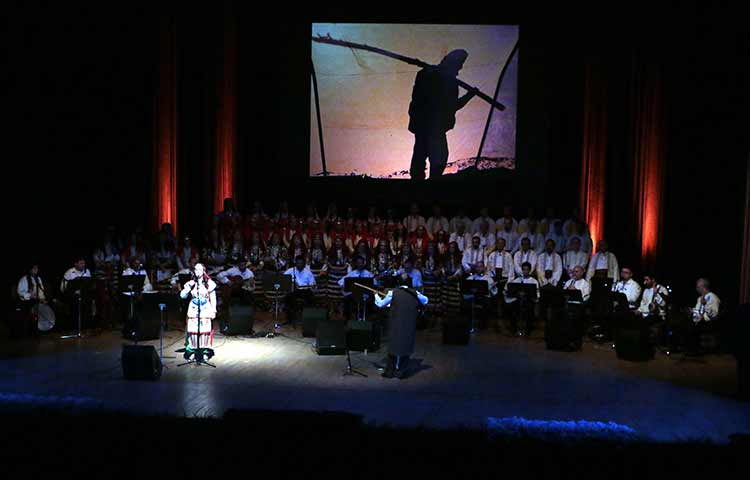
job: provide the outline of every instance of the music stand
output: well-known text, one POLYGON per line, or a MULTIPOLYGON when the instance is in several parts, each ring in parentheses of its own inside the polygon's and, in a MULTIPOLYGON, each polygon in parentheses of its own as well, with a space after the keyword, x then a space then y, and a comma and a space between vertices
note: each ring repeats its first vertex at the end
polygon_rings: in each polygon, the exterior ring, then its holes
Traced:
POLYGON ((625 294, 622 292, 616 292, 612 291, 614 292, 610 292, 610 301, 611 301, 615 311, 619 311, 623 310, 627 311, 630 309, 630 305, 625 294))
POLYGON ((82 338, 82 303, 83 297, 90 298, 90 293, 93 288, 93 279, 90 277, 78 277, 78 278, 68 281, 66 285, 66 291, 71 292, 75 302, 77 303, 77 330, 76 334, 60 336, 61 339, 78 338, 82 338))
MULTIPOLYGON (((177 300, 180 296, 164 292, 150 294, 154 297, 154 302, 157 303, 160 311, 160 322, 159 345, 159 356, 162 360, 166 358, 173 359, 177 357, 171 356, 163 356, 163 335, 166 323, 165 312, 170 307, 173 309, 177 308, 178 304, 177 300)), ((163 366, 167 369, 166 365, 163 366)))
POLYGON ((357 304, 357 320, 362 321, 366 321, 366 317, 367 303, 370 298, 370 292, 364 288, 353 284, 357 283, 374 289, 374 278, 366 277, 346 277, 344 281, 344 291, 352 294, 357 304))
POLYGON ((489 286, 487 281, 483 280, 462 280, 460 283, 460 288, 462 295, 471 297, 471 317, 470 334, 475 332, 474 326, 475 322, 475 300, 477 296, 485 296, 489 294, 489 286))
POLYGON ((274 297, 274 329, 279 329, 280 325, 278 323, 279 309, 279 301, 282 295, 285 295, 291 292, 292 288, 292 276, 277 272, 265 272, 263 276, 263 281, 264 291, 269 292, 275 292, 274 297))
MULTIPOLYGON (((516 298, 519 302, 519 314, 522 319, 526 318, 528 303, 530 298, 537 299, 537 285, 526 283, 517 283, 511 282, 507 284, 507 297, 516 298)), ((527 325, 528 329, 533 325, 527 325)))
POLYGON ((135 311, 135 299, 136 295, 142 293, 146 275, 121 275, 118 285, 121 293, 125 294, 129 297, 128 316, 128 323, 132 325, 132 329, 129 333, 135 345, 138 343, 137 336, 138 324, 138 316, 135 311))

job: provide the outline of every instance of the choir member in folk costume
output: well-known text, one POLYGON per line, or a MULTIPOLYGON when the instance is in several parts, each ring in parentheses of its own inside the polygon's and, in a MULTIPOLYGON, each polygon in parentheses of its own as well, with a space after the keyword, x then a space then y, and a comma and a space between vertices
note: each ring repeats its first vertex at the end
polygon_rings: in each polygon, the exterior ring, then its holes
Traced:
POLYGON ((395 260, 398 266, 400 267, 402 266, 413 257, 413 253, 411 247, 408 243, 404 243, 399 250, 399 251, 395 260))
POLYGON ((426 251, 428 243, 431 241, 429 234, 424 226, 418 226, 414 232, 410 233, 407 241, 411 250, 417 259, 421 259, 424 255, 426 251))
POLYGON ((386 209, 386 214, 384 222, 384 227, 387 235, 392 234, 403 227, 401 223, 396 217, 395 210, 391 208, 386 209))
POLYGON ((531 221, 538 222, 536 214, 535 208, 529 207, 527 211, 527 216, 519 221, 517 230, 520 235, 528 231, 528 223, 531 221))
POLYGON ((386 234, 384 224, 382 222, 373 224, 369 227, 370 235, 370 244, 371 248, 375 249, 380 242, 386 240, 386 234))
POLYGON ((449 242, 450 242, 450 237, 447 230, 440 230, 435 234, 434 238, 437 248, 439 254, 442 255, 447 251, 449 242))
POLYGON ((265 247, 260 232, 255 231, 251 233, 249 244, 246 250, 246 256, 250 267, 254 272, 262 268, 264 255, 265 255, 265 247))
POLYGON ((484 221, 487 225, 486 232, 494 235, 496 230, 495 220, 489 216, 489 211, 487 207, 482 207, 480 210, 480 216, 473 220, 470 233, 473 235, 480 233, 481 227, 484 221))
POLYGON ((516 276, 520 276, 522 273, 522 264, 528 262, 532 267, 532 275, 534 271, 537 263, 537 255, 531 246, 531 241, 529 237, 524 237, 520 239, 520 248, 513 256, 514 265, 516 276))
POLYGON ((316 220, 319 224, 321 222, 321 218, 318 212, 317 208, 315 204, 311 202, 306 205, 306 211, 305 216, 303 220, 304 225, 302 226, 305 228, 309 228, 316 220))
POLYGON ((410 212, 408 216, 403 220, 403 226, 406 230, 406 233, 409 234, 417 230, 419 226, 426 227, 426 221, 424 217, 420 215, 419 211, 419 207, 417 203, 411 203, 410 208, 410 212))
POLYGON ((372 261, 372 271, 379 277, 389 274, 394 265, 393 254, 390 245, 387 240, 382 240, 377 245, 372 261))
POLYGON ((340 238, 350 249, 353 245, 349 245, 347 233, 345 229, 345 224, 342 220, 337 220, 333 225, 330 231, 324 234, 324 240, 326 247, 330 249, 334 244, 336 240, 340 238))
POLYGON ((288 249, 289 255, 293 258, 300 256, 307 258, 307 247, 303 237, 301 233, 296 233, 290 240, 288 245, 288 249))
POLYGON ((575 267, 580 266, 585 272, 588 265, 589 255, 585 252, 581 250, 581 245, 580 238, 572 237, 567 241, 568 247, 562 258, 563 258, 564 278, 567 279, 572 277, 572 272, 575 267))
POLYGON ((146 263, 146 251, 145 244, 141 241, 136 233, 130 235, 128 243, 120 254, 120 258, 123 268, 126 268, 129 264, 131 259, 135 257, 139 258, 142 263, 146 263))
POLYGON ((356 213, 356 209, 352 207, 347 207, 346 217, 344 221, 345 225, 345 229, 347 236, 353 233, 355 228, 355 225, 357 221, 356 213))
POLYGON ((479 262, 485 262, 485 251, 481 244, 481 239, 478 235, 474 235, 470 246, 463 251, 462 265, 465 272, 471 272, 472 266, 479 262))
POLYGON ((593 242, 590 235, 588 227, 584 221, 580 220, 575 224, 574 231, 572 234, 568 236, 568 243, 574 238, 578 238, 581 246, 581 250, 587 253, 587 254, 591 254, 593 250, 593 242))
POLYGON ((512 255, 505 250, 505 242, 504 238, 500 237, 497 240, 496 246, 487 257, 487 267, 497 282, 502 286, 506 282, 513 279, 515 276, 515 270, 512 255))
POLYGON ((436 241, 430 241, 424 255, 420 260, 418 266, 422 272, 423 292, 429 298, 436 299, 431 303, 427 310, 434 311, 441 306, 439 301, 438 301, 442 276, 441 256, 438 250, 436 241))
POLYGON ((555 209, 552 207, 547 207, 545 218, 541 219, 539 223, 539 232, 546 236, 546 235, 552 231, 555 222, 559 221, 555 214, 555 209))
POLYGON ((324 220, 325 225, 324 226, 326 231, 338 222, 343 220, 338 213, 338 209, 336 204, 337 203, 333 202, 328 205, 326 213, 324 220))
POLYGON ((567 239, 563 232, 563 229, 561 221, 555 220, 551 227, 550 231, 545 235, 545 241, 551 239, 556 243, 555 251, 561 255, 565 252, 566 248, 566 241, 567 239))
POLYGON ((467 231, 466 226, 464 222, 458 222, 456 225, 456 230, 451 233, 449 239, 449 243, 454 241, 457 245, 459 250, 464 251, 471 246, 472 235, 467 231))
POLYGON ((359 243, 363 242, 368 245, 368 248, 372 246, 371 236, 367 228, 367 224, 361 220, 357 220, 354 226, 354 230, 349 236, 349 241, 351 246, 354 246, 354 250, 357 250, 359 243))
POLYGON ((369 244, 365 239, 360 239, 355 245, 353 253, 353 257, 358 256, 362 256, 365 260, 365 265, 369 265, 371 260, 372 255, 369 244))
POLYGON ((351 253, 345 244, 343 237, 337 237, 333 245, 329 251, 327 263, 325 267, 325 272, 327 279, 326 291, 328 299, 331 305, 336 306, 340 304, 343 298, 341 289, 338 283, 338 281, 351 271, 350 262, 351 253))
POLYGON ((304 241, 305 231, 299 219, 295 215, 291 215, 289 221, 288 227, 282 230, 282 237, 285 245, 288 247, 291 245, 292 240, 295 235, 299 235, 304 241))
POLYGON ((473 235, 480 238, 480 245, 483 250, 487 253, 495 247, 496 239, 496 234, 494 228, 494 222, 492 226, 484 219, 479 225, 479 230, 473 235))
POLYGON ((503 209, 503 216, 496 220, 496 228, 498 232, 505 226, 506 222, 510 222, 510 231, 517 232, 518 228, 518 222, 512 215, 512 208, 509 206, 504 206, 503 209))
POLYGON ((369 229, 372 233, 373 226, 382 224, 382 220, 379 215, 377 207, 373 205, 368 208, 367 223, 369 229))
POLYGON ((449 222, 447 218, 442 213, 442 208, 438 205, 433 205, 433 214, 426 222, 426 228, 431 237, 434 238, 439 231, 449 231, 449 222))
POLYGON ((204 356, 210 359, 214 353, 211 348, 213 334, 212 321, 216 316, 217 303, 216 292, 216 284, 205 271, 203 264, 197 263, 193 271, 193 278, 185 284, 179 296, 184 299, 190 297, 187 310, 187 334, 184 358, 188 359, 195 354, 195 361, 204 361, 204 356))
POLYGON ((290 215, 288 203, 286 200, 280 202, 279 208, 273 219, 276 224, 279 228, 283 228, 288 226, 291 214, 290 215))
POLYGON ((390 378, 394 377, 405 378, 408 366, 409 358, 414 351, 416 336, 416 323, 422 307, 428 303, 428 298, 415 289, 404 285, 389 291, 384 295, 375 293, 375 303, 377 307, 382 308, 390 305, 390 312, 388 324, 388 358, 382 377, 390 378))
POLYGON ((462 299, 460 289, 460 280, 463 276, 463 272, 462 263, 463 255, 456 242, 450 242, 447 251, 444 255, 441 263, 442 269, 442 278, 440 292, 440 299, 445 315, 459 315, 462 299))
POLYGON ((617 257, 608 249, 608 243, 604 240, 600 240, 597 244, 597 253, 591 258, 586 276, 589 281, 595 276, 599 278, 618 278, 619 268, 617 257))
POLYGON ((502 227, 497 231, 496 236, 498 241, 502 238, 504 241, 506 251, 512 254, 520 248, 519 241, 519 235, 514 226, 512 219, 503 218, 502 227))
POLYGON ((471 234, 472 220, 465 214, 465 210, 463 207, 459 207, 455 216, 450 219, 449 224, 449 232, 453 233, 457 231, 460 224, 464 224, 464 232, 471 234))
POLYGON ((271 236, 270 242, 267 248, 264 263, 266 269, 269 270, 276 271, 285 270, 287 263, 287 251, 282 242, 281 235, 278 233, 273 233, 271 236))
POLYGON ((528 238, 530 242, 531 249, 538 255, 544 250, 544 242, 545 244, 544 236, 539 230, 538 224, 535 219, 530 219, 526 225, 526 231, 519 236, 519 240, 522 240, 524 238, 528 238))
POLYGON ((580 220, 580 210, 575 206, 571 211, 571 216, 564 221, 562 226, 563 230, 563 234, 568 237, 575 233, 576 229, 576 225, 580 220))
POLYGON ((537 266, 536 271, 537 277, 540 287, 557 287, 561 279, 563 268, 563 264, 561 256, 555 250, 556 245, 554 239, 548 239, 545 243, 545 250, 537 256, 537 266))
POLYGON ((197 258, 199 257, 199 252, 197 247, 193 245, 192 241, 190 237, 185 237, 183 242, 181 246, 179 246, 177 254, 177 260, 179 268, 182 269, 190 264, 190 259, 194 257, 197 258))

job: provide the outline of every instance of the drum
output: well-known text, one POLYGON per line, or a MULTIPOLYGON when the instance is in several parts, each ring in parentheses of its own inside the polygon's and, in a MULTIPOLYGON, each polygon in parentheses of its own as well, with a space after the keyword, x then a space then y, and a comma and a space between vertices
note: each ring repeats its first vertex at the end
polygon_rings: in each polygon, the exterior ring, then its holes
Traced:
POLYGON ((55 325, 56 317, 54 312, 51 307, 46 304, 37 304, 34 308, 36 319, 37 317, 37 328, 41 331, 48 331, 52 329, 55 325))

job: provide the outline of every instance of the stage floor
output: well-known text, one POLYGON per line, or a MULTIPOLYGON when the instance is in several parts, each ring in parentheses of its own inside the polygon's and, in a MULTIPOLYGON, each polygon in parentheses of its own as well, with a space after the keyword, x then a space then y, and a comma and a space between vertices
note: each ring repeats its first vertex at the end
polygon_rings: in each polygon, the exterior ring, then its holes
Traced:
MULTIPOLYGON (((363 415, 365 422, 398 426, 457 427, 484 428, 488 418, 520 417, 532 420, 581 420, 611 422, 632 427, 640 436, 659 441, 705 439, 724 443, 732 433, 750 433, 750 404, 737 401, 732 396, 736 386, 734 358, 728 355, 711 355, 695 359, 682 360, 657 353, 656 359, 642 364, 620 360, 607 345, 585 343, 582 352, 570 353, 546 351, 540 331, 528 338, 512 338, 490 330, 476 333, 468 346, 442 346, 439 328, 418 332, 416 353, 412 360, 413 376, 403 380, 382 378, 374 363, 384 359, 384 348, 374 353, 352 352, 352 365, 369 377, 345 376, 346 356, 317 356, 312 349, 313 339, 302 337, 300 329, 284 328, 284 335, 273 338, 226 337, 217 334, 214 339, 216 369, 191 365, 176 367, 183 359, 174 350, 181 347, 185 335, 175 329, 166 333, 164 355, 178 357, 164 360, 166 367, 160 381, 124 381, 120 363, 122 340, 115 331, 84 339, 62 340, 52 336, 33 341, 0 344, 0 403, 17 407, 22 404, 57 405, 72 411, 95 409, 183 416, 221 416, 228 408, 246 408, 349 412, 363 415)), ((272 326, 262 312, 255 330, 272 326)), ((144 343, 158 347, 158 340, 144 343)))

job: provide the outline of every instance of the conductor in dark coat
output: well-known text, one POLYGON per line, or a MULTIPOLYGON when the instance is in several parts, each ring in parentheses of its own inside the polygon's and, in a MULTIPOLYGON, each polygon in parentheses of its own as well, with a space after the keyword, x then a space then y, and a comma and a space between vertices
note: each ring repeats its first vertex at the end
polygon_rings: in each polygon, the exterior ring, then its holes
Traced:
POLYGON ((475 95, 475 91, 470 91, 462 97, 458 97, 459 88, 457 76, 468 56, 467 51, 459 49, 452 51, 446 55, 438 66, 425 68, 417 72, 409 110, 409 131, 416 135, 410 170, 411 180, 425 180, 426 158, 430 160, 430 179, 440 177, 446 167, 448 156, 446 132, 455 126, 455 113, 466 105, 471 98, 475 95))
POLYGON ((409 357, 414 353, 417 317, 422 306, 427 304, 428 298, 412 288, 401 286, 389 292, 384 296, 375 293, 375 304, 382 309, 390 304, 390 311, 388 341, 388 363, 382 376, 389 378, 395 376, 401 378, 408 363, 409 357))

